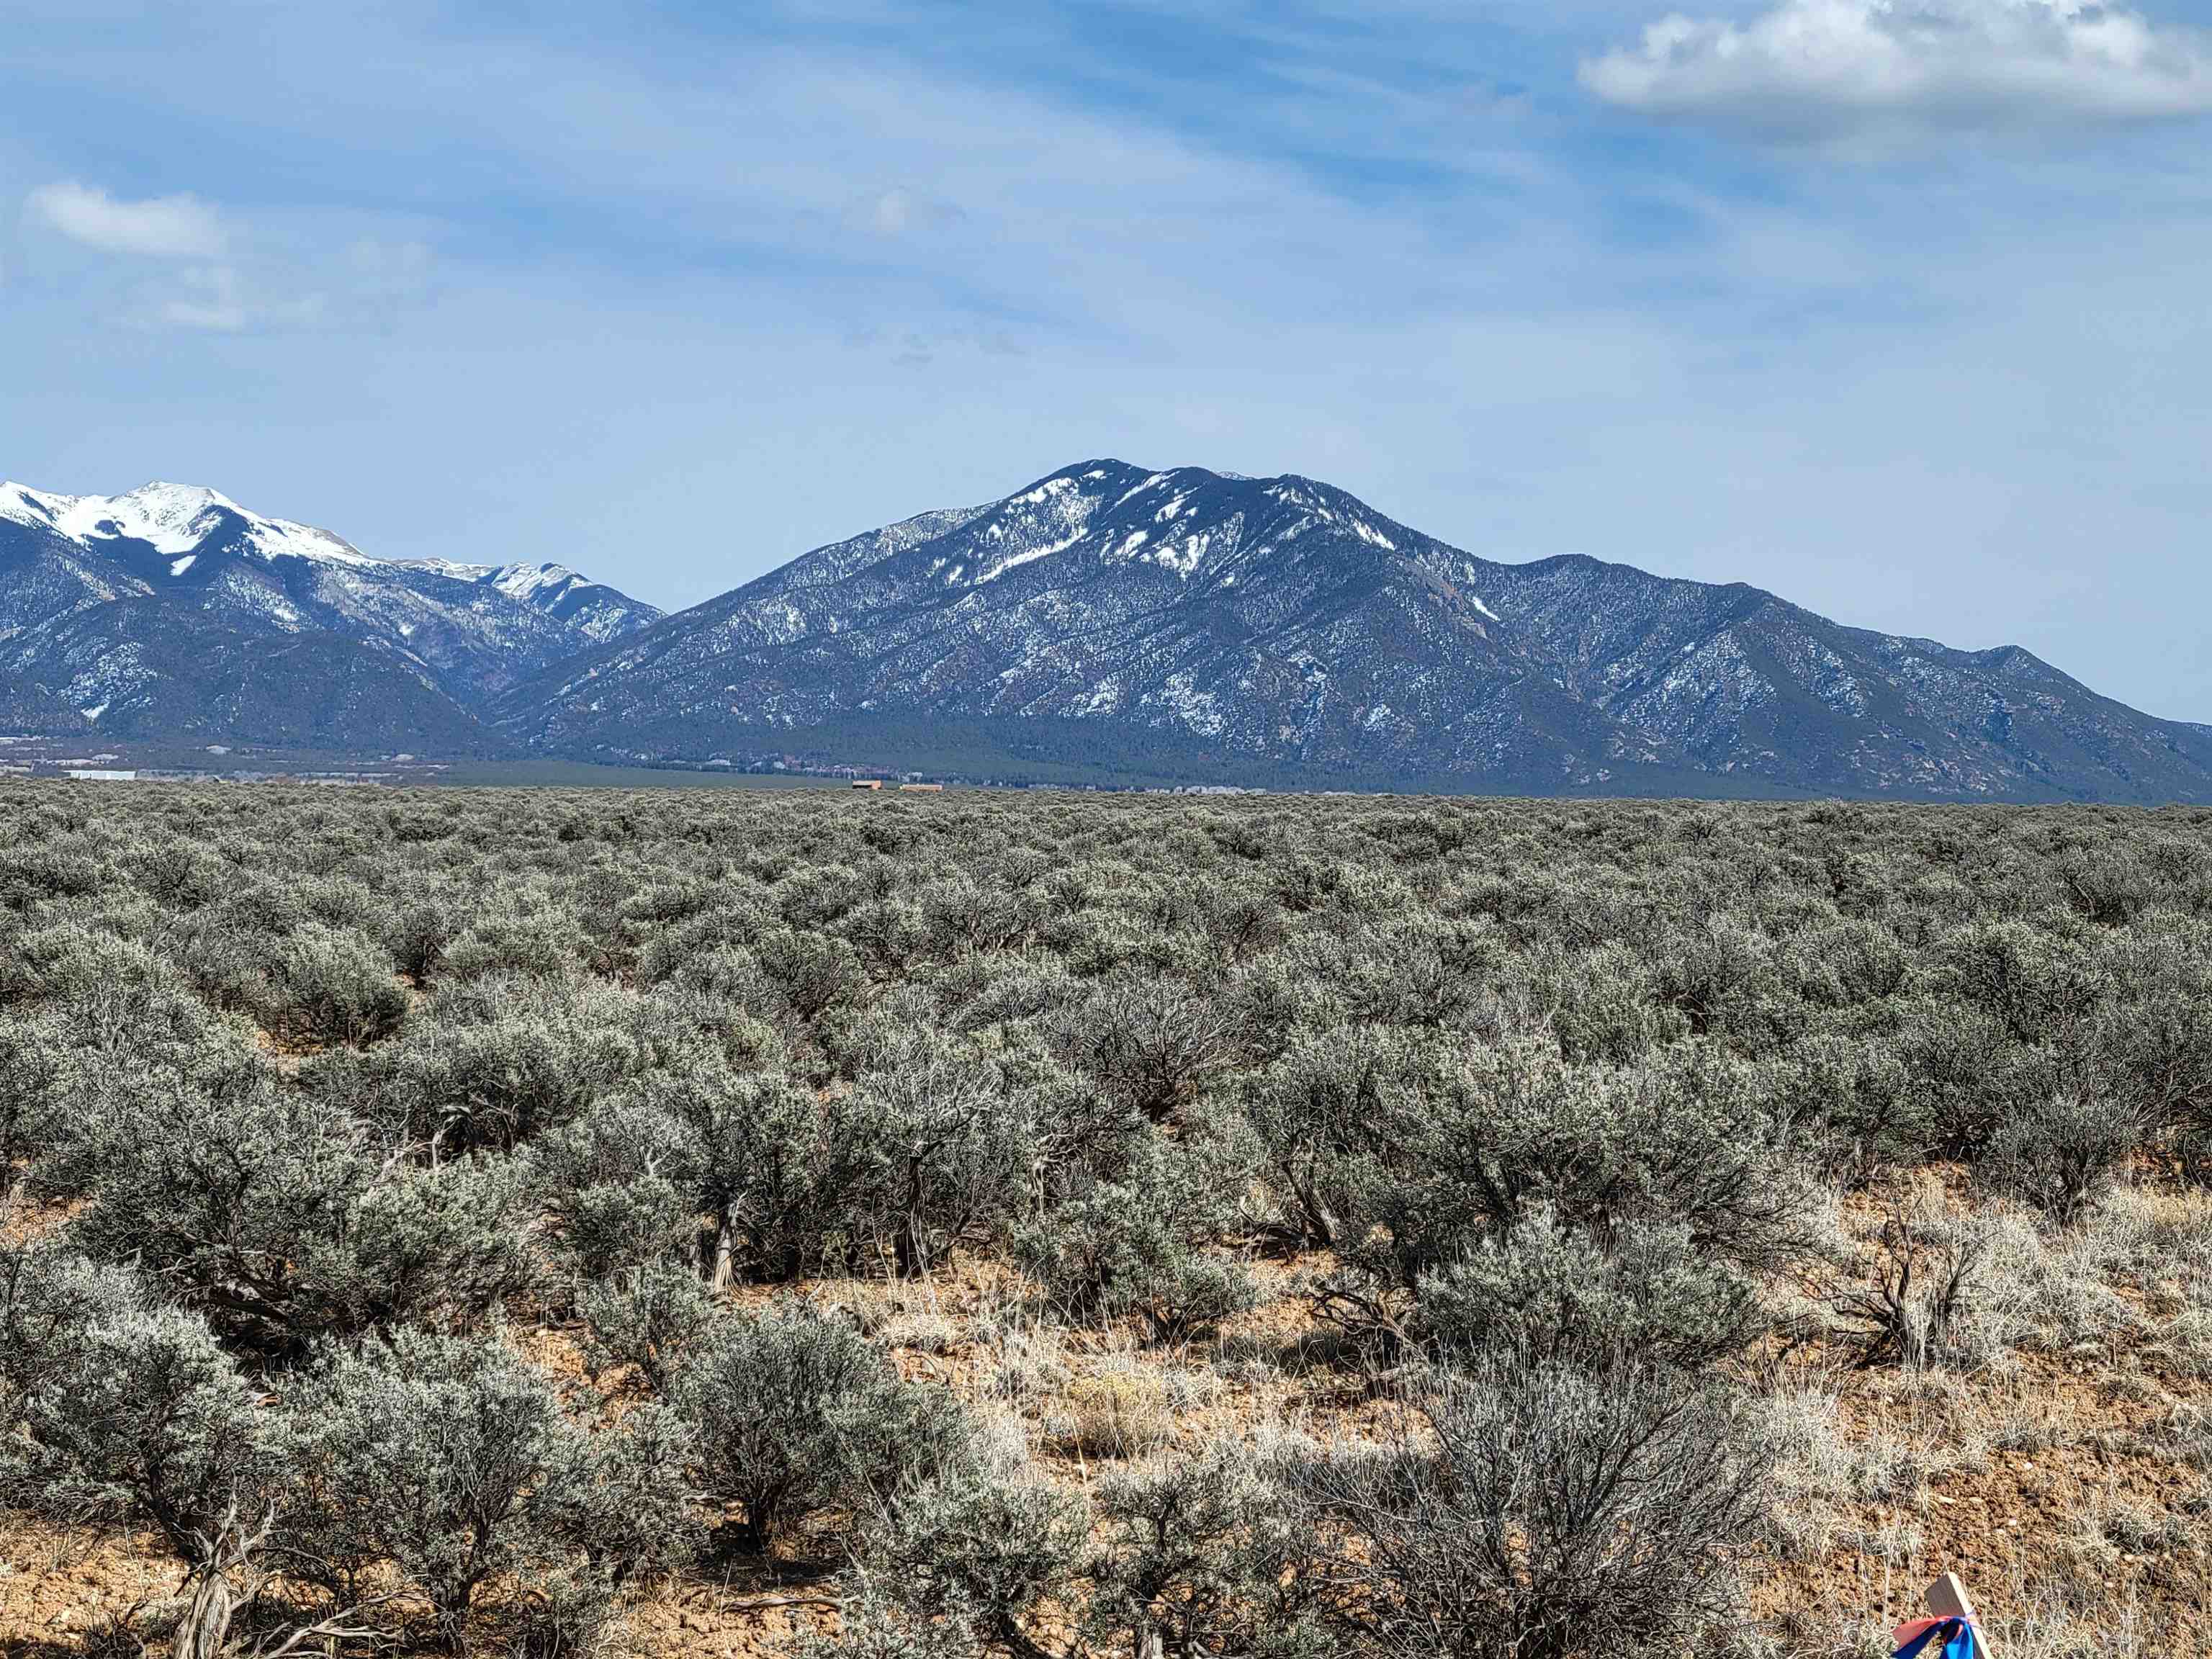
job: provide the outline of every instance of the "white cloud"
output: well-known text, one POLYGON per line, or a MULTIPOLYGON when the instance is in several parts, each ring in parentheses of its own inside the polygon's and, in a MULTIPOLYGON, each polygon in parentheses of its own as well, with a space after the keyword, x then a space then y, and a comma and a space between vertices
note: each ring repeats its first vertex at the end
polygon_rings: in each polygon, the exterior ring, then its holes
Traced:
POLYGON ((185 293, 163 300, 152 312, 153 319, 167 325, 209 332, 234 333, 245 331, 253 321, 252 314, 239 294, 236 273, 227 266, 204 270, 191 270, 184 273, 185 293))
POLYGON ((403 221, 374 224, 350 214, 304 210, 246 222, 187 194, 128 202, 76 181, 60 181, 33 191, 25 205, 26 220, 83 247, 113 257, 113 276, 78 285, 95 305, 114 304, 117 319, 136 327, 231 334, 349 328, 386 329, 399 313, 429 299, 434 261, 431 247, 403 221))
POLYGON ((1892 124, 1986 125, 2168 118, 2212 112, 2212 40, 2191 28, 2155 26, 2137 11, 2088 0, 1782 0, 1747 22, 1673 14, 1646 27, 1636 46, 1619 47, 1580 66, 1583 86, 1606 101, 1644 113, 1737 122, 1784 131, 1829 131, 1892 124))
MULTIPOLYGON (((226 265, 187 267, 177 273, 173 284, 147 292, 143 305, 129 319, 143 326, 175 328, 209 333, 267 332, 317 329, 339 319, 371 315, 371 307, 386 303, 382 297, 367 289, 341 293, 334 302, 331 293, 289 285, 281 271, 271 280, 226 265)), ((304 280, 310 273, 290 273, 296 280, 304 280)))
POLYGON ((226 240, 222 225, 212 208, 186 193, 131 202, 112 198, 106 191, 64 179, 40 187, 29 198, 26 210, 33 219, 68 239, 105 252, 176 258, 210 258, 222 256, 226 240))

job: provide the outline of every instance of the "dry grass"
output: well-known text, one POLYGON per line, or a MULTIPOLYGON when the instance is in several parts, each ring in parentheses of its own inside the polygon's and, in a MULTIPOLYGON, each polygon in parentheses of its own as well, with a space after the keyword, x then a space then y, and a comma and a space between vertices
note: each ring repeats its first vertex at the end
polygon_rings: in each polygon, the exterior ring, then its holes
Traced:
MULTIPOLYGON (((2142 1185, 2117 1191, 2074 1235, 2056 1237, 2016 1210, 1978 1201, 1952 1208, 1992 1239, 1949 1362, 1917 1370, 1856 1364, 1857 1349, 1828 1315, 1820 1276, 1771 1287, 1798 1340, 1747 1372, 1747 1423, 1770 1436, 1780 1455, 1765 1556, 1752 1566, 1753 1651, 1780 1659, 1838 1659, 1887 1652, 1886 1634, 1938 1570, 1958 1570, 1973 1588, 2005 1659, 2212 1651, 2212 1199, 2142 1185)), ((1358 1376, 1338 1368, 1297 1288, 1318 1262, 1260 1263, 1261 1302, 1210 1341, 1162 1349, 1130 1329, 1063 1328, 1048 1322, 1030 1290, 997 1263, 961 1257, 923 1285, 844 1280, 802 1286, 807 1299, 842 1310, 892 1347, 902 1372, 954 1389, 983 1413, 1003 1460, 1079 1490, 1107 1463, 1230 1438, 1261 1445, 1288 1437, 1347 1441, 1378 1433, 1389 1408, 1358 1376)), ((46 1659, 137 1650, 175 1574, 139 1541, 79 1538, 12 1523, 0 1540, 0 1653, 46 1659)), ((790 1583, 796 1564, 771 1562, 646 1590, 629 1608, 630 1646, 641 1659, 787 1654, 830 1615, 819 1602, 836 1587, 790 1583)), ((1877 1204, 1854 1199, 1830 1212, 1832 1273, 1847 1273, 1880 1223, 1877 1204)), ((561 1371, 574 1345, 558 1328, 532 1339, 532 1353, 561 1371)), ((744 1290, 737 1300, 763 1306, 779 1292, 744 1290)))
POLYGON ((1062 1397, 1064 1409, 1054 1418, 1055 1437, 1066 1449, 1093 1458, 1135 1458, 1157 1449, 1175 1436, 1176 1419, 1166 1382, 1158 1374, 1131 1365, 1074 1377, 1068 1384, 1062 1397))
MULTIPOLYGON (((2118 1190, 2074 1233, 2057 1236, 2010 1206, 1942 1200, 1948 1222, 1975 1226, 1988 1244, 1964 1297, 1957 1341, 1926 1370, 1856 1367, 1857 1346, 1841 1334, 1804 1344, 1771 1378, 1759 1409, 1781 1454, 1769 1569, 1757 1595, 1779 1651, 1809 1656, 1872 1651, 1885 1620, 1910 1611, 1920 1587, 1941 1570, 1956 1570, 1975 1588, 1998 1651, 2039 1659, 2149 1652, 2162 1622, 2166 1652, 2212 1649, 2206 1552, 2212 1544, 2212 1442, 2199 1324, 2212 1256, 2212 1198, 2142 1186, 2118 1190)), ((1843 1272, 1880 1227, 1877 1205, 1854 1200, 1835 1218, 1843 1272)), ((1926 1189, 1911 1200, 1931 1214, 1926 1189)))

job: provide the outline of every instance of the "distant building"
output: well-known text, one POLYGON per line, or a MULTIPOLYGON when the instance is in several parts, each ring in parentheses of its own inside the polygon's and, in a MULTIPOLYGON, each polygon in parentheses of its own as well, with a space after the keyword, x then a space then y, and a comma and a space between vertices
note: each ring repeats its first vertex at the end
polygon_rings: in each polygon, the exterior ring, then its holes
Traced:
POLYGON ((857 779, 853 780, 851 787, 855 789, 866 790, 880 790, 884 787, 881 779, 857 779))
POLYGON ((123 769, 93 768, 71 768, 67 774, 70 778, 81 781, 130 781, 137 780, 138 774, 136 769, 123 769))
POLYGON ((942 783, 925 782, 908 782, 899 785, 899 790, 902 793, 923 792, 933 793, 942 792, 945 787, 942 783))

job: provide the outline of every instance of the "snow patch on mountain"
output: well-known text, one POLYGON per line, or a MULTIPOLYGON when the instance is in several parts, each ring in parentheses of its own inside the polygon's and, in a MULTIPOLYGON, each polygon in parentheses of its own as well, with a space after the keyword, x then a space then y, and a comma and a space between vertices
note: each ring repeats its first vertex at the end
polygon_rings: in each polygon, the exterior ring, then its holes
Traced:
POLYGON ((1015 551, 989 564, 974 580, 973 586, 979 586, 994 580, 1010 570, 1068 550, 1083 539, 1083 532, 1079 530, 1074 533, 1055 541, 1015 551))
MULTIPOLYGON (((662 613, 554 562, 475 565, 373 558, 329 531, 253 512, 213 489, 159 481, 117 495, 58 494, 11 482, 0 484, 0 641, 12 641, 0 669, 47 684, 71 684, 73 708, 106 707, 108 720, 143 720, 151 684, 167 687, 158 701, 204 719, 210 707, 230 707, 241 687, 222 680, 257 659, 256 651, 230 648, 244 640, 319 632, 371 650, 410 678, 463 705, 476 703, 556 663, 644 629, 662 613), (127 660, 151 606, 179 621, 174 633, 205 641, 204 650, 161 652, 152 666, 127 660)), ((416 705, 413 691, 386 686, 386 705, 372 720, 416 705)), ((433 720, 449 732, 469 726, 470 717, 449 704, 433 720)), ((355 674, 341 658, 323 654, 331 673, 355 674)))
POLYGON ((296 557, 343 565, 370 565, 376 562, 329 532, 311 526, 251 513, 216 490, 158 480, 116 496, 52 495, 12 483, 0 484, 0 518, 53 532, 82 546, 125 540, 143 543, 167 558, 197 553, 233 519, 240 522, 246 544, 263 558, 296 557))
POLYGON ((550 751, 680 758, 746 743, 734 727, 762 718, 793 730, 861 710, 960 723, 1082 721, 1085 753, 1126 762, 1119 744, 1194 739, 1207 766, 1294 764, 1323 778, 1577 791, 1697 789, 1696 780, 1737 777, 1756 790, 2002 796, 2060 792, 2212 801, 2212 732, 2118 709, 2021 653, 1966 653, 1844 628, 1747 586, 1689 583, 1572 555, 1516 566, 1480 559, 1394 521, 1340 489, 1295 474, 1253 481, 1190 467, 1158 471, 1097 459, 1029 482, 995 503, 920 516, 823 548, 613 648, 515 689, 497 707, 502 728, 550 751), (2050 755, 2081 774, 2061 783, 2050 755))

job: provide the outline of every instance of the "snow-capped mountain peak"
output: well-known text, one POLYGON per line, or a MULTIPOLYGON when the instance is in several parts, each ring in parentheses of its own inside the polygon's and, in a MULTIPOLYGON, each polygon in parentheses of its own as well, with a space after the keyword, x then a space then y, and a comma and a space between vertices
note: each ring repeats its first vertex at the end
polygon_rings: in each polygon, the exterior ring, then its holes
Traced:
POLYGON ((167 632, 219 633, 208 652, 252 659, 238 637, 322 635, 318 650, 347 641, 419 683, 419 690, 468 705, 556 661, 647 625, 660 612, 553 562, 479 565, 374 558, 330 531, 254 512, 213 489, 158 480, 118 495, 58 494, 14 483, 0 484, 0 679, 27 674, 80 711, 99 708, 103 731, 153 719, 150 686, 178 672, 155 672, 140 639, 167 632))
POLYGON ((213 489, 155 480, 117 496, 55 495, 12 483, 0 484, 0 518, 54 532, 82 546, 118 540, 144 544, 166 558, 199 555, 216 538, 234 543, 239 551, 264 559, 296 557, 355 566, 376 563, 334 534, 311 526, 252 513, 213 489))
POLYGON ((514 562, 495 565, 429 560, 410 562, 405 567, 495 592, 514 601, 556 617, 596 643, 617 639, 659 618, 660 612, 556 562, 514 562))
POLYGON ((1077 754, 1112 771, 1545 792, 1817 793, 1942 798, 2212 801, 2212 728, 2152 720, 2095 695, 2020 649, 1972 652, 1838 625, 1753 586, 1680 581, 1578 556, 1500 564, 1430 537, 1322 481, 1295 474, 1255 478, 1094 459, 1033 480, 994 502, 926 513, 824 547, 673 618, 545 557, 484 563, 374 559, 326 532, 257 514, 210 489, 158 483, 108 498, 0 484, 0 705, 120 738, 198 732, 339 747, 426 748, 507 742, 554 753, 634 760, 783 754, 817 729, 825 754, 850 740, 896 747, 927 723, 994 774, 1000 758, 1077 754))
POLYGON ((519 599, 555 588, 598 586, 561 564, 549 562, 533 566, 518 563, 498 567, 492 576, 492 583, 508 595, 519 599))
POLYGON ((2023 653, 1972 654, 1840 626, 1743 584, 1709 586, 1574 556, 1506 565, 1451 547, 1311 477, 1240 477, 1194 467, 1156 470, 1103 458, 1067 466, 979 507, 925 514, 810 552, 782 568, 513 690, 496 706, 501 726, 536 747, 625 759, 769 753, 804 744, 803 732, 882 733, 866 723, 933 721, 982 755, 1079 754, 1115 769, 1173 763, 1188 774, 1550 792, 1826 793, 1985 799, 2212 799, 2212 730, 2151 720, 2095 696, 2023 653))
POLYGON ((239 514, 236 505, 216 491, 202 487, 155 480, 114 498, 82 497, 74 501, 62 527, 78 540, 91 538, 125 538, 146 542, 165 555, 173 556, 191 551, 218 527, 222 514, 239 514))
POLYGON ((538 563, 515 562, 496 565, 434 559, 405 562, 406 568, 432 572, 474 584, 492 586, 513 598, 524 599, 550 590, 600 586, 563 565, 552 562, 538 563))

